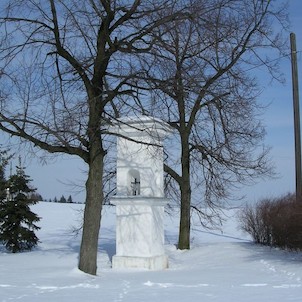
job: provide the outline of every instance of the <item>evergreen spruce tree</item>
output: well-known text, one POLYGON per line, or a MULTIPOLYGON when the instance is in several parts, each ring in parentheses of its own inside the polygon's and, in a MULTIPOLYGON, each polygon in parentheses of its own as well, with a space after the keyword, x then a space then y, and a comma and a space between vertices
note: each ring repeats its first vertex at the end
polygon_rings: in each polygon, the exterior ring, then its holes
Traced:
POLYGON ((39 228, 35 223, 41 219, 36 214, 31 211, 30 206, 38 202, 36 200, 31 198, 31 193, 36 190, 29 186, 30 181, 29 176, 25 174, 24 168, 21 168, 21 162, 17 168, 16 166, 16 174, 10 177, 7 183, 7 188, 9 188, 9 193, 5 199, 0 205, 0 239, 7 249, 8 250, 14 253, 32 249, 39 241, 34 231, 38 230, 39 228))
POLYGON ((59 201, 61 203, 66 203, 67 201, 65 197, 63 196, 65 195, 62 195, 59 201))
POLYGON ((6 185, 5 172, 5 168, 7 164, 10 157, 7 152, 7 151, 1 149, 1 145, 0 148, 0 203, 5 200, 6 196, 6 185))
POLYGON ((4 164, 3 166, 1 162, 0 165, 0 203, 4 200, 5 200, 6 195, 5 186, 6 182, 4 172, 4 164))
POLYGON ((67 203, 73 203, 73 201, 71 196, 70 194, 67 200, 67 203))

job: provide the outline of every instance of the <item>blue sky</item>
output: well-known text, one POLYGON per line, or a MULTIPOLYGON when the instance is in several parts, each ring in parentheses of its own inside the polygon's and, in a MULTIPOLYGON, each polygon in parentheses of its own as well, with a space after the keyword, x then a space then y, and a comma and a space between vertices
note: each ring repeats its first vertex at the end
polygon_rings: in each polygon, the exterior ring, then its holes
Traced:
MULTIPOLYGON (((257 184, 249 187, 245 187, 239 192, 247 195, 245 201, 256 201, 260 198, 267 197, 272 197, 294 191, 295 187, 294 154, 294 141, 293 120, 291 74, 291 67, 289 59, 282 59, 282 70, 285 74, 286 80, 285 84, 276 83, 269 84, 269 81, 263 81, 264 89, 263 93, 259 96, 259 101, 270 105, 263 116, 263 121, 266 126, 267 135, 264 142, 271 147, 271 159, 276 168, 276 171, 278 175, 277 179, 261 181, 257 184)), ((61 156, 55 159, 48 160, 46 165, 42 160, 26 158, 25 163, 27 173, 33 180, 33 185, 37 188, 39 193, 46 199, 57 197, 72 195, 74 201, 83 202, 85 198, 84 188, 85 184, 85 166, 80 159, 65 156, 61 156)), ((297 46, 298 51, 302 49, 302 0, 289 0, 290 10, 291 31, 296 34, 297 46)), ((300 78, 302 78, 302 53, 298 53, 298 67, 300 78)), ((300 90, 302 86, 301 80, 299 80, 300 90)))
MULTIPOLYGON (((247 196, 247 200, 254 201, 264 197, 272 197, 290 192, 294 192, 295 188, 295 168, 294 145, 293 103, 292 90, 291 67, 291 62, 287 57, 282 60, 282 71, 285 75, 286 80, 286 84, 275 83, 267 86, 259 98, 260 101, 270 104, 263 116, 263 120, 266 127, 267 134, 265 143, 272 148, 271 153, 271 159, 276 168, 276 173, 279 175, 277 179, 261 181, 256 185, 243 189, 247 196)), ((302 0, 289 0, 289 16, 291 24, 291 29, 296 35, 297 50, 301 52, 302 46, 302 0)), ((297 54, 298 61, 299 81, 300 91, 302 86, 301 80, 302 64, 302 53, 297 54)), ((301 102, 301 91, 300 93, 300 104, 301 102)))

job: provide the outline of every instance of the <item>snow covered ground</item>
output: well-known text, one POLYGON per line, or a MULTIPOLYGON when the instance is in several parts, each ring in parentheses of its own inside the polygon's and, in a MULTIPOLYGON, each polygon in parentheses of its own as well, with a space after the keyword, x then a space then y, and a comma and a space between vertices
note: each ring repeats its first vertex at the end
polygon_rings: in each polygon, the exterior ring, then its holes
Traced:
POLYGON ((41 203, 32 208, 42 219, 40 223, 41 229, 38 233, 41 242, 35 251, 18 254, 9 254, 4 249, 0 249, 0 302, 15 301, 59 301, 88 302, 99 301, 113 302, 158 301, 162 302, 173 301, 216 301, 221 302, 268 301, 302 301, 302 254, 282 251, 254 245, 248 238, 237 229, 236 210, 226 210, 228 218, 224 224, 223 231, 217 230, 211 231, 194 228, 192 236, 192 249, 188 251, 177 251, 174 245, 177 240, 177 218, 166 217, 166 251, 169 257, 170 268, 163 271, 115 270, 111 269, 111 258, 115 253, 115 223, 114 208, 106 208, 103 215, 98 262, 98 276, 91 276, 80 272, 77 267, 80 238, 72 230, 80 225, 83 205, 68 204, 41 203))

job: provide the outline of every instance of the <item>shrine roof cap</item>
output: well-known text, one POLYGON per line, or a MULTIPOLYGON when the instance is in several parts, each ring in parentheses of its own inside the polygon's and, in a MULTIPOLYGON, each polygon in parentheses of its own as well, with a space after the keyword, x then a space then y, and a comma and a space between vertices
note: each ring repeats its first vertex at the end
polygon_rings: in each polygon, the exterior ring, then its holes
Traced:
POLYGON ((112 120, 112 125, 110 128, 110 132, 119 134, 127 136, 135 136, 148 135, 154 137, 154 136, 162 138, 169 134, 173 132, 173 128, 167 123, 158 118, 143 115, 141 116, 132 116, 119 118, 113 121, 112 120))

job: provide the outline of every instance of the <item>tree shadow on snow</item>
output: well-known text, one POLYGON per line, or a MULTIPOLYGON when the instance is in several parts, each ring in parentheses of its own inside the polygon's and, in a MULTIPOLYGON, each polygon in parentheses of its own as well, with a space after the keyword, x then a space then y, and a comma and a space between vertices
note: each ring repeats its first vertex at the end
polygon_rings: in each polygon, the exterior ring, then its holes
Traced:
POLYGON ((107 254, 110 261, 112 262, 112 258, 116 253, 116 248, 115 231, 115 227, 105 228, 107 227, 102 227, 101 230, 101 236, 99 240, 99 244, 98 247, 99 251, 103 251, 107 254))

